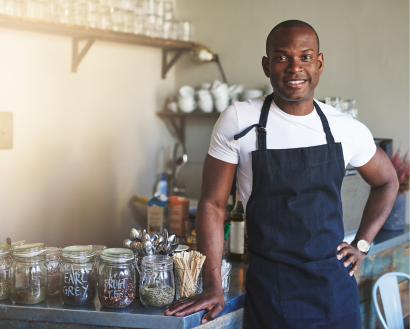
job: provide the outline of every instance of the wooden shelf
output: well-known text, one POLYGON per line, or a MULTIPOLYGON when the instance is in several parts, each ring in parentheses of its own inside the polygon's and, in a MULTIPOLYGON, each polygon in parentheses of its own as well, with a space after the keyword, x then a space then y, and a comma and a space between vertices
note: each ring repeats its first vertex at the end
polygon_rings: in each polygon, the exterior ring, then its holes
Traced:
POLYGON ((97 40, 145 46, 161 48, 163 51, 163 59, 162 63, 163 67, 162 73, 162 77, 165 78, 166 74, 172 66, 176 62, 183 52, 191 50, 193 47, 200 46, 199 43, 177 40, 173 40, 115 31, 63 23, 9 15, 0 14, 0 27, 51 34, 63 35, 68 36, 73 38, 73 48, 72 71, 76 72, 78 66, 85 55, 92 45, 97 40), (88 41, 83 49, 78 53, 78 42, 82 40, 88 41), (174 55, 168 63, 167 59, 167 55, 172 52, 174 55))
POLYGON ((196 110, 190 113, 177 112, 165 111, 158 112, 157 115, 162 118, 164 117, 177 118, 183 117, 187 118, 194 117, 201 117, 218 118, 220 114, 221 113, 216 112, 206 113, 196 110))
POLYGON ((185 133, 186 119, 193 118, 208 118, 217 119, 221 113, 216 112, 208 113, 201 112, 200 109, 190 113, 177 112, 177 113, 169 111, 164 110, 156 114, 163 119, 168 129, 175 138, 183 145, 185 145, 185 133))

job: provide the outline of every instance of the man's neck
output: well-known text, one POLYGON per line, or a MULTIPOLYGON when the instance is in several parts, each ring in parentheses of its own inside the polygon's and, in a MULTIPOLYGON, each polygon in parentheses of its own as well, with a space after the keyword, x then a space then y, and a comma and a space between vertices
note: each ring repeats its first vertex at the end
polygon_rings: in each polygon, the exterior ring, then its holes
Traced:
POLYGON ((310 114, 313 110, 314 106, 313 101, 313 94, 310 98, 298 101, 288 101, 276 96, 276 94, 274 94, 274 100, 279 109, 288 114, 296 116, 304 116, 310 114))

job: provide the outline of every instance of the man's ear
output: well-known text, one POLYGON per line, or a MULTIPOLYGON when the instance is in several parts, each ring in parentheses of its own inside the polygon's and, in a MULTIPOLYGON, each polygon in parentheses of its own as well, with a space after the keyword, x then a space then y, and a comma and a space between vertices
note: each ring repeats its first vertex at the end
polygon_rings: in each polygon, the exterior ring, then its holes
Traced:
POLYGON ((324 57, 323 53, 320 53, 318 57, 319 71, 320 75, 322 74, 324 67, 324 57))
POLYGON ((263 56, 262 61, 262 67, 266 77, 270 78, 270 67, 269 58, 265 56, 263 56))

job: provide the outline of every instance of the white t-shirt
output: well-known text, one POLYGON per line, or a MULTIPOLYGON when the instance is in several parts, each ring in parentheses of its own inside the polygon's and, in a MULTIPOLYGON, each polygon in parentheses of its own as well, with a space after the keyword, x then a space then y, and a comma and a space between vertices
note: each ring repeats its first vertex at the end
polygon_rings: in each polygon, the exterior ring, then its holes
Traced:
MULTIPOLYGON (((239 133, 253 124, 258 123, 265 96, 254 98, 244 102, 236 102, 225 110, 220 116, 213 130, 208 154, 215 158, 228 163, 238 164, 237 176, 241 199, 245 208, 252 190, 252 156, 251 152, 257 149, 257 136, 254 129, 238 140, 234 140, 234 135, 239 133)), ((309 115, 301 116, 293 116, 281 110, 272 101, 267 123, 267 149, 287 149, 322 145, 327 143, 326 138, 320 118, 314 107, 309 115)), ((371 133, 365 125, 352 118, 350 114, 344 114, 325 104, 315 100, 327 118, 334 140, 342 144, 345 166, 349 163, 354 167, 359 167, 364 165, 372 158, 376 151, 376 147, 371 133)))

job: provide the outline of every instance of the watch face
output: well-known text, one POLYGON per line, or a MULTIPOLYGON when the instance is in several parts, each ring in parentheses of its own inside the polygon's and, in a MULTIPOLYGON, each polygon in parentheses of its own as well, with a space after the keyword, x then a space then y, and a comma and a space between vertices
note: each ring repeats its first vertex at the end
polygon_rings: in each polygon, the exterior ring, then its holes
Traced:
POLYGON ((368 242, 364 240, 359 240, 357 244, 358 249, 363 252, 367 252, 369 250, 370 246, 368 242))

